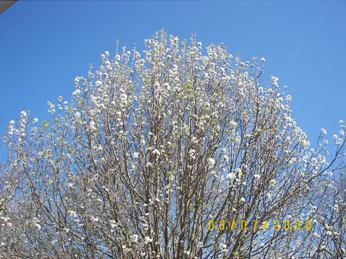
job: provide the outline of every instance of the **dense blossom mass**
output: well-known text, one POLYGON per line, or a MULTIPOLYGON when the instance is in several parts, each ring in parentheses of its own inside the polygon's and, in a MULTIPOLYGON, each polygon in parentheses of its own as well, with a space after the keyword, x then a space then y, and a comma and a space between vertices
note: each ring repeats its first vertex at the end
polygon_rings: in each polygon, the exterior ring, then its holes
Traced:
POLYGON ((141 53, 135 49, 117 49, 113 58, 107 50, 101 56, 101 65, 95 72, 91 66, 86 78, 77 76, 71 99, 58 98, 56 103, 48 102, 48 111, 52 117, 49 121, 40 122, 26 111, 21 112, 18 122, 9 121, 7 134, 3 138, 6 157, 0 166, 0 258, 259 258, 342 258, 345 254, 345 178, 342 173, 344 166, 345 125, 340 120, 340 132, 333 136, 335 148, 328 148, 327 131, 322 129, 317 144, 311 145, 306 135, 291 116, 290 102, 292 98, 280 87, 278 78, 273 76, 267 85, 260 81, 265 58, 245 62, 227 52, 225 46, 211 45, 205 48, 194 38, 187 42, 160 31, 152 38, 145 41, 145 50, 141 53), (228 221, 237 223, 243 222, 241 227, 228 227, 228 221), (271 221, 276 221, 276 228, 271 228, 271 221), (301 230, 297 229, 296 222, 301 222, 301 230), (307 222, 311 222, 311 228, 305 229, 307 222), (220 226, 224 219, 227 223, 226 227, 220 226))

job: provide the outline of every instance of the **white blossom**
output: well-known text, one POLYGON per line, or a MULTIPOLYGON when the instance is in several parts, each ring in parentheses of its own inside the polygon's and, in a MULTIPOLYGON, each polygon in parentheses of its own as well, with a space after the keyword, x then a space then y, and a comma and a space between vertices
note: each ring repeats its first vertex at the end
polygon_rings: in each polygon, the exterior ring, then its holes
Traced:
POLYGON ((271 81, 274 86, 278 86, 278 80, 280 79, 274 76, 272 76, 271 79, 271 81))
POLYGON ((76 89, 73 93, 73 97, 74 95, 75 97, 80 95, 81 92, 80 89, 76 89))
POLYGON ((146 244, 151 243, 153 241, 149 236, 145 236, 145 241, 144 239, 145 243, 146 244))
POLYGON ((81 114, 77 111, 77 113, 76 111, 74 115, 77 120, 79 120, 81 118, 81 114))
POLYGON ((269 184, 272 186, 275 186, 276 185, 276 181, 277 180, 274 179, 270 180, 269 184))
POLYGON ((132 242, 137 243, 138 243, 138 235, 136 234, 134 234, 130 237, 132 242))
POLYGON ((232 172, 228 174, 227 174, 226 178, 230 180, 234 180, 236 178, 236 174, 232 172))
POLYGON ((213 168, 215 164, 215 159, 211 158, 208 158, 207 163, 208 163, 208 167, 211 168, 213 168))
POLYGON ((326 135, 327 134, 327 130, 323 128, 321 128, 321 131, 322 135, 326 135))

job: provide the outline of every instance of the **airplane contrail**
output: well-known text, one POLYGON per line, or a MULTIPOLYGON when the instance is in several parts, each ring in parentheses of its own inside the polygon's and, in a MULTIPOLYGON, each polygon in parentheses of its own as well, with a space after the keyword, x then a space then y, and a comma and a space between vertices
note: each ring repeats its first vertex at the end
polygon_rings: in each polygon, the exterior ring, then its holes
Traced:
POLYGON ((307 36, 299 45, 283 67, 280 72, 284 71, 292 62, 303 49, 305 46, 311 39, 314 35, 319 29, 323 23, 332 13, 332 11, 328 14, 327 14, 325 18, 320 21, 320 23, 315 26, 310 32, 307 36))

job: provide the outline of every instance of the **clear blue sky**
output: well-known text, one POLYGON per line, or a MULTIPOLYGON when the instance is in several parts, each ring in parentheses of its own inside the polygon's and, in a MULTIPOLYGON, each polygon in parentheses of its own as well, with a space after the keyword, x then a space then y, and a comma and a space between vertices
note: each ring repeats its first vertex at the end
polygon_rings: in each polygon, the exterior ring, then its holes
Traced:
POLYGON ((339 119, 346 119, 346 1, 320 1, 316 0, 304 1, 240 1, 232 1, 154 1, 71 1, 50 2, 40 1, 19 1, 0 15, 0 133, 3 133, 9 120, 18 118, 19 112, 23 109, 29 109, 34 117, 47 119, 47 100, 54 101, 60 95, 69 98, 73 89, 73 78, 78 75, 86 75, 89 63, 98 64, 101 52, 107 50, 114 52, 116 39, 120 39, 120 45, 131 47, 134 43, 139 47, 143 47, 143 39, 148 38, 161 28, 165 28, 169 34, 174 34, 181 38, 189 38, 191 33, 196 33, 198 40, 205 44, 214 43, 224 43, 232 53, 239 52, 242 58, 246 60, 254 56, 267 58, 264 81, 268 83, 270 74, 279 77, 282 85, 288 85, 288 91, 293 97, 293 113, 299 125, 313 138, 317 136, 321 127, 328 128, 329 134, 336 130, 339 119))

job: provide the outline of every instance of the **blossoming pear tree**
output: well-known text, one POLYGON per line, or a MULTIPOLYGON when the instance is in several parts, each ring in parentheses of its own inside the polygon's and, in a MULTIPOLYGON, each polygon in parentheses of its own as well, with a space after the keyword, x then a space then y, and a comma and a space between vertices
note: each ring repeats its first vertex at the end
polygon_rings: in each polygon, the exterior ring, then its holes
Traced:
POLYGON ((345 254, 345 186, 344 168, 345 126, 340 120, 340 132, 334 135, 335 148, 329 147, 326 130, 322 130, 316 145, 311 145, 306 135, 291 116, 290 102, 291 98, 279 84, 279 79, 273 76, 267 84, 262 81, 263 59, 246 62, 228 53, 224 46, 212 45, 205 48, 193 37, 188 43, 159 30, 154 37, 145 41, 145 51, 122 48, 113 55, 106 51, 101 56, 102 63, 96 72, 91 66, 87 77, 77 77, 71 99, 59 97, 56 103, 47 102, 51 119, 41 122, 26 111, 21 112, 18 122, 10 121, 3 142, 4 159, 0 165, 0 258, 304 258, 342 258, 345 254), (271 228, 271 219, 277 221, 281 229, 271 228), (241 223, 245 222, 242 227, 229 227, 229 222, 241 223), (283 230, 283 221, 290 222, 283 230), (300 231, 295 222, 302 222, 300 231), (214 229, 207 225, 211 222, 215 223, 214 229), (305 229, 308 221, 311 227, 305 229))

